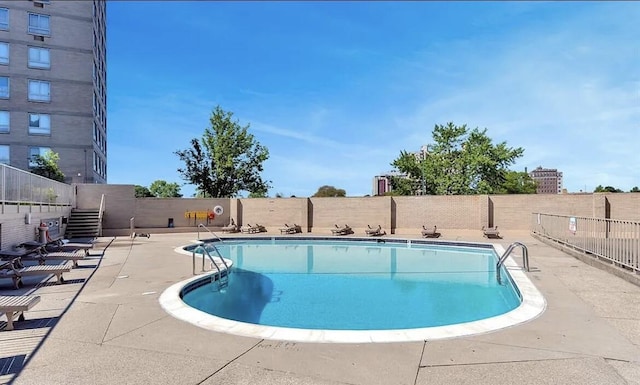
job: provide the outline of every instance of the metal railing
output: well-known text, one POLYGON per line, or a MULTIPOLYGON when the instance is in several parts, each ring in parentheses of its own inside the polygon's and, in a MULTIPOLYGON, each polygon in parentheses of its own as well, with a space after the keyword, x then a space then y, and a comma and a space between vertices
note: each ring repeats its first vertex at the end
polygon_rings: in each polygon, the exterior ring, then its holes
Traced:
POLYGON ((67 206, 72 206, 73 193, 72 187, 67 184, 59 182, 9 166, 4 164, 0 164, 0 201, 3 206, 6 204, 19 204, 67 206))
POLYGON ((535 234, 574 249, 609 261, 621 267, 640 273, 640 222, 610 219, 580 217, 572 216, 537 213, 533 213, 531 221, 531 231, 535 234))
POLYGON ((105 196, 103 193, 101 196, 101 199, 99 211, 99 219, 98 223, 99 229, 99 236, 102 236, 102 221, 105 204, 105 196))
POLYGON ((216 245, 209 243, 203 243, 195 248, 192 252, 193 275, 196 275, 196 254, 202 254, 202 265, 201 272, 205 272, 205 256, 207 256, 210 261, 211 269, 215 268, 217 272, 217 275, 211 275, 211 283, 216 282, 218 283, 218 290, 228 286, 230 270, 228 265, 216 245), (212 249, 217 254, 218 258, 224 268, 222 270, 215 259, 211 256, 210 249, 212 249))
POLYGON ((207 227, 203 224, 201 222, 198 226, 197 230, 198 234, 197 238, 199 241, 201 240, 200 235, 200 229, 201 227, 205 229, 206 230, 217 239, 218 239, 219 242, 223 242, 223 240, 217 235, 213 232, 207 227))
POLYGON ((516 247, 522 247, 522 256, 523 260, 522 264, 523 268, 526 272, 530 272, 529 264, 528 251, 527 246, 520 242, 513 242, 499 259, 496 265, 496 277, 499 284, 501 284, 501 268, 507 258, 516 247))

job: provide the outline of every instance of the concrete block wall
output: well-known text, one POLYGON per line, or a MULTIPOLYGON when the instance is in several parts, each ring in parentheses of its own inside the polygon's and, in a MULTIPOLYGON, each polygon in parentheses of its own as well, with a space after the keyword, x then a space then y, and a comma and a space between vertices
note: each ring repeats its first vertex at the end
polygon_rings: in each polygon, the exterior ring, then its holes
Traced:
POLYGON ((626 193, 586 194, 502 195, 391 197, 301 198, 247 198, 237 199, 135 198, 133 185, 105 185, 87 184, 78 186, 77 206, 81 208, 95 208, 99 206, 101 193, 105 194, 106 209, 103 229, 129 229, 129 218, 135 215, 137 228, 167 228, 168 218, 174 218, 174 227, 195 227, 194 221, 183 218, 185 211, 200 211, 211 210, 217 205, 223 206, 224 214, 216 217, 209 225, 216 230, 227 224, 232 217, 238 225, 261 224, 275 232, 286 224, 295 223, 301 225, 305 230, 320 234, 329 233, 335 224, 341 225, 348 224, 358 233, 363 233, 367 225, 381 225, 388 233, 413 234, 424 225, 436 225, 442 229, 479 229, 483 226, 496 225, 505 230, 529 230, 532 212, 602 218, 609 213, 612 219, 640 220, 640 194, 626 193))
POLYGON ((104 193, 104 200, 103 229, 128 229, 130 218, 135 215, 136 202, 134 185, 118 185, 96 184, 75 184, 76 198, 76 208, 81 209, 95 209, 100 207, 101 198, 104 193))
MULTIPOLYGON (((640 222, 640 193, 628 193, 624 194, 616 193, 606 194, 606 198, 609 203, 610 209, 610 218, 615 219, 632 221, 636 221, 640 222)), ((593 194, 597 196, 602 194, 593 194)))
POLYGON ((412 196, 392 197, 395 204, 395 211, 396 233, 400 234, 408 232, 415 233, 415 229, 421 229, 423 225, 430 227, 436 226, 440 228, 453 229, 470 229, 481 228, 486 218, 487 202, 487 196, 483 195, 473 196, 412 196))
POLYGON ((139 198, 135 200, 135 208, 133 212, 134 221, 136 227, 149 228, 168 227, 169 218, 173 218, 174 227, 196 227, 201 223, 208 227, 221 227, 229 223, 231 200, 224 198, 200 199, 166 198, 139 198), (214 208, 218 205, 222 207, 223 211, 222 215, 215 215, 213 219, 204 218, 186 217, 186 213, 190 211, 209 211, 213 212, 214 208))
POLYGON ((594 217, 604 218, 604 212, 594 206, 594 195, 572 194, 531 194, 529 195, 493 195, 488 197, 492 207, 493 221, 493 225, 503 229, 518 230, 526 230, 530 229, 531 213, 536 212, 548 214, 594 217))
POLYGON ((380 225, 387 233, 391 233, 391 225, 392 201, 391 197, 380 196, 378 197, 359 197, 317 198, 315 197, 309 198, 309 206, 310 226, 315 233, 316 230, 328 232, 337 225, 340 226, 349 225, 357 233, 363 234, 368 225, 375 226, 380 225))
POLYGON ((252 198, 250 199, 236 199, 238 206, 236 217, 234 219, 238 225, 254 225, 258 224, 263 225, 269 230, 275 230, 284 227, 285 223, 291 225, 295 223, 301 226, 305 233, 309 226, 308 215, 308 198, 252 198))
POLYGON ((23 242, 37 239, 37 229, 41 221, 47 223, 50 221, 57 221, 61 226, 62 218, 69 216, 70 210, 70 206, 27 206, 5 205, 3 213, 0 217, 0 249, 10 249, 14 246, 23 242), (31 222, 26 224, 28 216, 31 222))

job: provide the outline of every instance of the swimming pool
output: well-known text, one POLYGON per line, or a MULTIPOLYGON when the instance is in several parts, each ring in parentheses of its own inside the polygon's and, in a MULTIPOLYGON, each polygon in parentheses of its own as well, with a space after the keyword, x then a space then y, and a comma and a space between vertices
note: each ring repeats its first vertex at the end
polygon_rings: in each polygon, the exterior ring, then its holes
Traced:
MULTIPOLYGON (((506 323, 523 322, 512 318, 530 302, 529 288, 514 286, 510 267, 506 286, 497 284, 495 271, 496 255, 492 245, 445 245, 422 241, 391 240, 381 243, 352 238, 348 240, 287 238, 245 239, 218 243, 221 254, 233 261, 228 287, 219 290, 216 283, 208 284, 197 277, 170 290, 184 301, 182 306, 162 305, 175 317, 215 330, 274 339, 334 342, 406 341, 441 338, 485 332, 506 323), (487 329, 487 320, 494 320, 487 329)), ((536 314, 544 309, 544 299, 536 314)))

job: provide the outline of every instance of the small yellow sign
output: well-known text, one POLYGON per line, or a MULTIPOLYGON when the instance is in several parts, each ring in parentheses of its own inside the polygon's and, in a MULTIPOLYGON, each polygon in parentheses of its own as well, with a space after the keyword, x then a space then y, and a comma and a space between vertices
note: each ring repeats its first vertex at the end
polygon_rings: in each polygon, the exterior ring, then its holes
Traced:
POLYGON ((212 211, 186 211, 184 215, 185 218, 192 219, 190 218, 199 219, 207 219, 205 218, 213 219, 215 215, 212 211))

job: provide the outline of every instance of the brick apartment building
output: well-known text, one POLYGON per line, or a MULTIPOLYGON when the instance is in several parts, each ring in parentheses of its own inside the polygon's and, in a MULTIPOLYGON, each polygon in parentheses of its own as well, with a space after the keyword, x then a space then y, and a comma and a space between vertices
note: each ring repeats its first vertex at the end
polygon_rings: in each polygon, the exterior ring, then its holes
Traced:
POLYGON ((0 162, 22 169, 28 170, 33 164, 33 155, 43 155, 48 148, 60 156, 59 165, 67 183, 107 183, 106 61, 106 1, 100 0, 87 1, 31 0, 27 1, 0 1, 0 162))
POLYGON ((529 173, 532 179, 537 182, 537 194, 557 194, 562 193, 563 183, 563 174, 556 169, 549 169, 543 168, 540 166, 534 170, 529 173))

